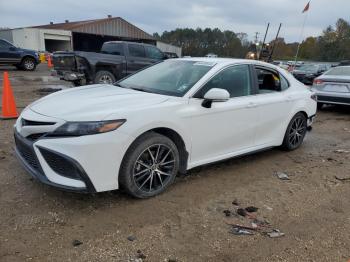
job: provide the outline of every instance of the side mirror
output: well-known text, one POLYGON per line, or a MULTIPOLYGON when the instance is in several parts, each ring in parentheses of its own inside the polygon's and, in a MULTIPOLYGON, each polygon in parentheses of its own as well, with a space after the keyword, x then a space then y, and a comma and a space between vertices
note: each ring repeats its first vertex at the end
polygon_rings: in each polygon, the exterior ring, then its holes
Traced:
POLYGON ((230 99, 230 95, 228 91, 224 89, 217 88, 213 88, 211 89, 205 93, 203 103, 202 101, 202 106, 206 108, 210 108, 212 104, 212 102, 224 102, 230 99))
POLYGON ((8 48, 10 49, 8 50, 12 51, 16 51, 18 49, 16 47, 12 46, 8 48))

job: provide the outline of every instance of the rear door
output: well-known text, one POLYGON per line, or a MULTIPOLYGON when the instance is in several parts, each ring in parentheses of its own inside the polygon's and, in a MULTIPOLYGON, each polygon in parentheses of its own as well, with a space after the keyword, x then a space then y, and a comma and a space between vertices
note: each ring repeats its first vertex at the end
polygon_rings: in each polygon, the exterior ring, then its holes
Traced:
POLYGON ((148 58, 146 55, 145 45, 134 43, 130 43, 128 44, 127 45, 128 52, 127 61, 127 65, 128 73, 131 74, 144 68, 154 63, 153 59, 148 58))
POLYGON ((269 145, 281 141, 285 133, 286 129, 294 103, 296 99, 288 90, 289 84, 287 79, 277 71, 271 68, 262 66, 255 66, 255 74, 257 85, 256 103, 258 116, 255 141, 257 146, 269 145))

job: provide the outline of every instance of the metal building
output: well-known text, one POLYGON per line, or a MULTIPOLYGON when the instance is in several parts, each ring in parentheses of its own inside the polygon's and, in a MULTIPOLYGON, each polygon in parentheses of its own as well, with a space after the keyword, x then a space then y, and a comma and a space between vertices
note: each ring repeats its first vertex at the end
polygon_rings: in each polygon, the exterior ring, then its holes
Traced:
MULTIPOLYGON (((39 51, 46 51, 50 52, 71 50, 88 51, 99 51, 103 43, 107 41, 118 40, 141 42, 157 45, 157 41, 149 34, 134 25, 119 17, 108 16, 107 18, 72 22, 67 20, 63 23, 51 23, 43 25, 25 28, 19 28, 0 31, 0 37, 9 41, 20 47, 24 48, 33 49, 39 51)), ((172 52, 181 56, 181 48, 169 45, 159 46, 162 51, 172 52), (166 46, 166 50, 162 50, 162 46, 166 46)))

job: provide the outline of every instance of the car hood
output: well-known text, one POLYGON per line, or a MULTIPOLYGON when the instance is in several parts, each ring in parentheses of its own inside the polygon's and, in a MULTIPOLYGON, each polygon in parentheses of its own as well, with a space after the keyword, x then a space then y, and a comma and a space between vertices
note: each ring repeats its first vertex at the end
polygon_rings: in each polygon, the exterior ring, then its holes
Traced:
POLYGON ((69 121, 96 121, 105 119, 108 115, 122 111, 141 109, 145 107, 161 103, 169 99, 169 97, 162 95, 149 93, 122 88, 112 85, 91 85, 89 86, 79 87, 57 92, 44 97, 29 105, 30 109, 35 112, 46 116, 53 117, 69 121))

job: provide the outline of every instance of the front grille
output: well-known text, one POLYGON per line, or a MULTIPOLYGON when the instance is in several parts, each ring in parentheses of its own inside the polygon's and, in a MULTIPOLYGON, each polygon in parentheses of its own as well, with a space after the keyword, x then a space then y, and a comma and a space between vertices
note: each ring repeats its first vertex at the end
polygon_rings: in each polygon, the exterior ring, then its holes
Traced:
POLYGON ((33 146, 25 143, 19 138, 15 134, 15 139, 16 147, 19 153, 30 166, 37 171, 40 171, 41 169, 39 161, 35 154, 33 146))
POLYGON ((80 172, 76 165, 74 164, 72 160, 67 159, 67 157, 61 156, 61 155, 50 150, 48 150, 44 148, 40 148, 40 151, 42 155, 52 170, 61 175, 68 178, 75 179, 81 179, 80 172))
POLYGON ((37 134, 32 134, 26 137, 26 139, 27 139, 33 142, 39 139, 45 135, 47 133, 35 133, 37 134))

